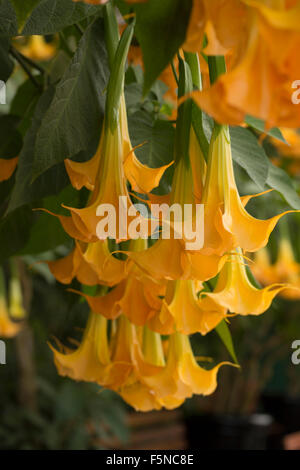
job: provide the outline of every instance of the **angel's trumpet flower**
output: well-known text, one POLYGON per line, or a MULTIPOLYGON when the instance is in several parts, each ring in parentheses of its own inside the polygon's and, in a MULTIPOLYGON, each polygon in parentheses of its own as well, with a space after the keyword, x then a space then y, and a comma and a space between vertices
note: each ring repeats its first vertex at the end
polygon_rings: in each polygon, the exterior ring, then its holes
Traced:
MULTIPOLYGON (((144 334, 144 340, 135 326, 130 323, 126 317, 122 316, 118 319, 118 330, 116 336, 115 346, 112 354, 113 362, 113 371, 115 367, 115 376, 120 377, 119 368, 125 364, 130 364, 131 368, 125 380, 117 386, 113 387, 123 398, 123 399, 137 410, 142 411, 148 411, 154 409, 160 409, 161 405, 158 401, 156 395, 156 390, 148 386, 147 382, 147 378, 151 376, 155 377, 163 369, 164 363, 163 353, 161 349, 160 338, 156 337, 153 342, 153 337, 147 339, 144 334), (144 350, 142 352, 142 344, 144 341, 144 350)), ((156 385, 161 386, 167 386, 169 391, 172 391, 170 383, 163 382, 156 385)), ((147 331, 145 332, 147 337, 147 331)))
POLYGON ((23 297, 21 283, 17 271, 16 266, 12 260, 11 265, 12 267, 13 265, 12 274, 9 281, 9 310, 11 318, 18 321, 23 320, 26 316, 26 312, 23 305, 23 297))
POLYGON ((252 266, 252 271, 256 279, 261 283, 265 285, 278 281, 278 279, 275 279, 274 272, 272 268, 270 256, 268 249, 264 247, 254 254, 254 262, 252 266))
POLYGON ((108 336, 107 320, 103 316, 91 312, 84 333, 83 338, 78 348, 74 351, 61 347, 61 352, 50 345, 54 355, 54 361, 59 374, 63 376, 67 376, 75 380, 79 380, 98 383, 99 385, 111 388, 118 388, 121 384, 125 382, 132 369, 132 366, 129 360, 122 361, 119 357, 113 358, 108 336))
POLYGON ((102 381, 106 374, 107 367, 110 363, 110 359, 107 335, 107 320, 100 315, 97 315, 91 312, 89 316, 82 340, 79 347, 74 351, 63 348, 60 352, 50 345, 54 355, 54 361, 59 374, 63 376, 67 376, 75 380, 79 380, 95 382, 102 381))
MULTIPOLYGON (((120 388, 120 394, 124 400, 138 411, 144 411, 157 410, 162 407, 157 398, 157 391, 166 386, 167 393, 172 393, 175 389, 172 382, 165 380, 163 381, 155 380, 156 377, 161 377, 161 371, 164 370, 165 364, 164 354, 160 335, 144 328, 142 341, 143 349, 137 339, 136 331, 132 330, 133 334, 131 340, 131 357, 134 367, 132 374, 125 385, 120 388)), ((127 326, 132 329, 133 327, 127 322, 127 326)))
POLYGON ((181 405, 186 398, 194 394, 209 395, 215 391, 217 384, 217 374, 220 367, 225 364, 231 364, 223 362, 219 364, 211 370, 206 370, 198 365, 192 351, 189 341, 188 336, 175 333, 170 336, 167 361, 165 362, 161 340, 158 334, 145 329, 144 334, 144 340, 143 357, 139 354, 135 354, 136 360, 134 378, 132 378, 132 384, 129 379, 125 386, 121 388, 121 396, 129 403, 137 409, 145 410, 154 409, 158 409, 162 406, 168 409, 176 408, 181 405))
POLYGON ((240 247, 246 251, 253 252, 258 250, 267 244, 269 236, 279 219, 284 215, 292 211, 287 211, 283 213, 266 220, 259 220, 249 214, 244 207, 244 203, 240 197, 237 188, 234 175, 231 150, 230 137, 228 127, 216 125, 211 141, 207 176, 202 201, 205 206, 205 232, 203 252, 207 254, 215 253, 220 254, 235 248, 240 247))
POLYGON ((141 335, 139 329, 130 323, 124 315, 117 320, 117 328, 115 332, 110 328, 110 338, 108 342, 107 320, 100 315, 91 312, 82 342, 76 351, 58 351, 52 347, 55 364, 60 375, 67 376, 74 379, 95 382, 120 394, 124 400, 137 410, 146 411, 163 407, 170 409, 177 407, 188 397, 195 393, 205 395, 213 393, 217 385, 216 378, 218 370, 224 363, 222 363, 210 370, 205 370, 198 365, 194 356, 187 336, 176 333, 170 337, 167 358, 166 362, 161 336, 145 327, 141 335))
POLYGON ((159 317, 162 324, 166 321, 170 324, 170 316, 174 322, 172 325, 173 329, 170 333, 176 331, 187 335, 199 332, 204 335, 216 327, 221 320, 226 316, 226 308, 216 304, 211 306, 207 309, 205 304, 197 296, 197 288, 203 290, 202 284, 191 280, 179 280, 175 281, 168 281, 166 296, 163 302, 159 317))
POLYGON ((280 128, 281 132, 285 140, 285 142, 275 138, 270 139, 273 144, 279 152, 280 156, 291 158, 300 159, 300 135, 298 131, 299 130, 286 128, 280 128))
MULTIPOLYGON (((123 278, 122 282, 108 293, 101 296, 91 296, 82 294, 86 299, 91 309, 96 313, 102 314, 109 319, 114 319, 123 314, 135 325, 141 326, 146 324, 148 320, 153 316, 153 310, 159 310, 161 303, 160 296, 164 295, 165 287, 165 283, 156 281, 139 269, 140 268, 129 261, 126 272, 127 276, 123 278)), ((129 250, 130 253, 137 252, 147 247, 147 240, 139 239, 130 241, 129 250)), ((126 266, 126 262, 122 261, 123 265, 126 266)))
MULTIPOLYGON (((135 229, 139 227, 139 237, 144 238, 156 228, 148 224, 146 207, 136 210, 131 201, 127 187, 127 181, 124 169, 125 168, 134 189, 143 190, 142 185, 154 180, 158 184, 163 171, 158 171, 159 177, 156 170, 145 169, 133 155, 128 135, 126 112, 123 94, 125 65, 127 53, 133 32, 134 21, 124 31, 115 54, 108 86, 104 121, 99 149, 92 163, 88 162, 89 169, 96 170, 96 177, 93 185, 89 174, 88 183, 93 189, 86 207, 81 209, 69 208, 74 224, 79 232, 86 236, 97 237, 102 240, 111 237, 119 241, 136 237, 131 234, 129 225, 133 224, 135 229), (148 177, 154 173, 154 178, 148 177)), ((82 174, 80 174, 81 180, 79 187, 82 183, 82 174)))
POLYGON ((16 336, 19 332, 21 327, 21 323, 12 321, 9 314, 6 297, 5 286, 4 275, 2 270, 0 267, 0 337, 10 338, 16 336))
POLYGON ((248 277, 244 260, 240 249, 237 249, 235 254, 230 255, 229 259, 221 271, 215 288, 213 292, 203 294, 204 297, 203 302, 212 307, 212 303, 216 303, 224 307, 233 313, 243 315, 259 315, 266 311, 270 306, 274 297, 289 286, 286 284, 272 284, 262 289, 256 288, 250 281, 248 277))
POLYGON ((229 362, 222 362, 213 368, 209 370, 203 368, 198 365, 190 344, 189 338, 187 335, 183 335, 179 333, 176 333, 170 337, 170 346, 174 341, 174 351, 177 362, 177 368, 180 380, 192 390, 193 394, 200 394, 206 396, 212 394, 215 390, 217 386, 217 375, 220 368, 224 365, 229 365, 236 366, 229 362))
POLYGON ((165 371, 161 374, 165 374, 171 378, 169 379, 174 381, 176 385, 176 391, 169 395, 158 394, 159 402, 165 407, 169 409, 178 407, 186 398, 190 397, 194 394, 198 394, 206 396, 212 394, 215 390, 217 386, 217 374, 221 366, 226 365, 235 365, 227 362, 223 362, 209 370, 203 368, 199 366, 193 353, 188 336, 179 333, 175 333, 169 337, 169 345, 167 361, 165 371))
MULTIPOLYGON (((157 168, 150 168, 140 162, 137 158, 132 147, 129 135, 125 99, 123 94, 120 101, 119 117, 120 121, 120 137, 122 144, 121 160, 123 161, 124 173, 126 178, 130 183, 133 190, 142 193, 147 193, 158 186, 161 178, 163 174, 170 164, 157 168)), ((104 153, 105 152, 104 143, 104 133, 102 132, 99 145, 96 153, 91 159, 86 162, 81 163, 66 159, 65 164, 71 183, 76 189, 80 189, 84 186, 89 190, 93 191, 95 187, 98 172, 101 159, 107 158, 104 153)))
POLYGON ((0 182, 4 181, 10 178, 14 172, 18 162, 18 157, 14 157, 16 158, 6 159, 0 159, 0 182))
MULTIPOLYGON (((193 177, 192 166, 180 159, 176 167, 172 187, 168 217, 164 212, 162 216, 163 228, 169 225, 170 231, 166 239, 163 230, 161 238, 148 249, 142 252, 136 253, 132 253, 130 256, 138 265, 156 279, 191 279, 206 280, 215 276, 220 270, 225 261, 226 257, 221 256, 214 254, 208 256, 202 252, 201 243, 201 235, 203 228, 203 220, 200 213, 196 208, 196 202, 193 187, 193 177), (175 218, 172 213, 172 207, 179 208, 181 217, 175 218), (188 205, 191 210, 189 215, 185 216, 185 210, 188 205), (194 236, 193 242, 186 235, 186 227, 188 227, 189 237, 194 236), (200 244, 199 248, 196 247, 200 244)), ((201 186, 201 182, 198 179, 198 190, 201 186)), ((194 158, 194 168, 196 165, 196 159, 194 158)))
MULTIPOLYGON (((112 131, 109 126, 104 125, 103 152, 99 165, 95 187, 88 204, 84 209, 68 208, 71 212, 72 218, 75 225, 80 232, 84 234, 87 232, 101 239, 105 239, 109 236, 114 238, 118 241, 130 239, 128 230, 129 224, 137 217, 138 213, 132 204, 127 188, 123 165, 123 147, 121 135, 121 130, 119 125, 112 131), (108 212, 108 206, 114 213, 108 212), (103 219, 104 215, 109 214, 103 219), (108 226, 108 230, 104 229, 108 226)), ((148 236, 148 223, 146 226, 144 236, 148 236)))
POLYGON ((253 267, 253 271, 258 280, 264 284, 264 285, 270 282, 279 282, 286 283, 294 288, 287 288, 280 292, 280 296, 289 299, 300 299, 300 265, 296 260, 289 238, 284 237, 279 240, 278 255, 274 264, 271 264, 269 255, 266 249, 262 250, 255 254, 255 262, 253 267))
POLYGON ((21 53, 27 57, 34 60, 41 61, 47 61, 51 59, 55 54, 57 49, 54 43, 51 44, 46 42, 43 36, 39 35, 33 35, 29 37, 28 44, 22 47, 19 47, 21 53))
POLYGON ((74 249, 64 258, 54 261, 50 261, 47 263, 54 277, 60 282, 68 285, 75 276, 81 284, 91 285, 95 285, 100 283, 108 286, 112 286, 122 281, 127 276, 126 267, 126 262, 116 258, 110 253, 107 240, 87 244, 87 245, 77 242, 74 249))

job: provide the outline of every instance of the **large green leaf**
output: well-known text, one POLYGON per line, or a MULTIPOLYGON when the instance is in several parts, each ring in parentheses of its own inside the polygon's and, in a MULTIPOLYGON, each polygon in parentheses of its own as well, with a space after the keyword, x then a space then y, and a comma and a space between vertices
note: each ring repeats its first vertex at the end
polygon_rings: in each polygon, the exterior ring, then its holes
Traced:
POLYGON ((10 0, 15 10, 18 24, 18 30, 21 31, 26 21, 30 15, 32 11, 37 5, 41 0, 10 0))
POLYGON ((79 44, 78 49, 70 65, 57 86, 54 98, 42 120, 41 126, 38 131, 36 139, 34 168, 32 176, 35 178, 52 166, 87 149, 94 151, 99 139, 104 112, 105 102, 104 91, 108 80, 109 72, 106 50, 104 43, 103 21, 99 19, 87 29, 79 44))
POLYGON ((22 146, 22 137, 18 129, 19 122, 19 118, 13 115, 4 115, 0 117, 0 158, 12 158, 18 155, 21 150, 22 146))
POLYGON ((87 5, 83 3, 76 3, 71 0, 41 0, 28 19, 22 31, 22 35, 31 35, 36 34, 40 35, 51 34, 60 31, 66 27, 78 22, 101 11, 101 6, 87 5))
POLYGON ((29 238, 30 233, 30 229, 34 215, 29 207, 21 207, 11 213, 0 221, 0 264, 6 259, 14 254, 18 251, 23 248, 29 238))
POLYGON ((265 123, 262 119, 256 118, 252 117, 254 116, 247 115, 245 119, 245 121, 249 126, 262 133, 264 133, 285 143, 286 143, 286 141, 283 136, 279 128, 274 127, 268 130, 265 129, 265 123))
POLYGON ((8 38, 2 37, 0 37, 0 80, 6 82, 12 73, 14 68, 14 64, 9 55, 10 42, 8 38))
POLYGON ((13 36, 17 35, 18 31, 18 27, 17 18, 15 11, 12 5, 9 0, 0 0, 0 36, 13 36))
POLYGON ((247 129, 240 127, 231 127, 230 130, 232 152, 232 156, 235 162, 245 170, 250 178, 254 181, 262 191, 265 187, 266 181, 268 176, 269 162, 264 150, 254 135, 247 129))
POLYGON ((69 182, 63 166, 56 166, 45 173, 31 185, 31 180, 34 151, 37 132, 43 117, 49 106, 53 97, 54 92, 54 88, 49 88, 41 97, 36 107, 31 127, 27 133, 25 138, 24 143, 19 159, 16 176, 16 182, 11 197, 9 205, 8 212, 12 211, 19 207, 30 203, 50 194, 56 193, 69 182))
MULTIPOLYGON (((33 255, 55 249, 56 248, 61 245, 70 245, 71 239, 64 230, 58 218, 55 217, 45 212, 35 211, 37 218, 31 228, 29 240, 19 254, 33 255)), ((41 206, 56 214, 63 214, 67 211, 60 206, 63 203, 69 206, 75 207, 81 204, 81 198, 85 195, 75 189, 70 184, 59 193, 43 199, 41 206)))
MULTIPOLYGON (((135 5, 134 9, 136 13, 136 34, 142 49, 145 68, 144 94, 149 91, 150 87, 160 74, 173 58, 177 51, 184 41, 189 20, 192 4, 192 0, 150 0, 144 3, 135 5)), ((119 2, 122 9, 121 3, 125 2, 119 2)))
POLYGON ((267 187, 271 188, 279 192, 290 206, 295 209, 300 209, 300 198, 295 188, 292 180, 286 172, 282 169, 274 165, 269 161, 269 171, 267 181, 266 180, 267 187))
MULTIPOLYGON (((170 122, 159 119, 155 119, 144 110, 141 110, 129 116, 129 130, 131 139, 133 146, 144 144, 136 150, 136 155, 142 163, 154 168, 170 163, 174 157, 174 128, 170 122)), ((160 187, 161 192, 165 193, 170 190, 173 169, 171 166, 166 172, 161 182, 160 187)))
POLYGON ((24 136, 30 127, 33 114, 38 100, 41 94, 41 90, 35 86, 36 85, 29 79, 22 83, 19 87, 11 103, 10 110, 11 114, 19 117, 18 129, 24 136))
POLYGON ((30 231, 30 235, 25 246, 23 247, 19 254, 25 255, 31 254, 31 255, 40 253, 48 251, 53 249, 70 241, 70 239, 66 233, 63 229, 60 223, 58 218, 43 213, 39 215, 36 221, 32 226, 30 231))

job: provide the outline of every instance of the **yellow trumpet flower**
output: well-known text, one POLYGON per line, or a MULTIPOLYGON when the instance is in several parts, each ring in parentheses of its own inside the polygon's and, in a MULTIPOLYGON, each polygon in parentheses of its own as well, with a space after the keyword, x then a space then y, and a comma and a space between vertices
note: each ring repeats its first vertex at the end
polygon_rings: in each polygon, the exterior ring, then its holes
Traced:
MULTIPOLYGON (((133 190, 142 193, 147 193, 159 185, 160 180, 164 172, 173 163, 157 168, 150 168, 140 162, 136 157, 130 141, 126 111, 126 105, 124 95, 121 95, 119 114, 120 123, 122 148, 122 158, 125 176, 130 183, 133 190)), ((81 163, 66 159, 65 164, 71 183, 76 189, 80 189, 84 186, 88 189, 92 191, 94 190, 101 159, 107 158, 104 154, 105 150, 104 145, 104 132, 103 130, 100 140, 98 148, 94 156, 86 162, 81 163)))
POLYGON ((59 374, 63 376, 67 376, 75 380, 79 380, 95 382, 99 380, 104 380, 106 369, 110 362, 109 351, 107 337, 107 322, 105 318, 97 314, 90 313, 82 341, 77 350, 71 351, 61 347, 61 351, 56 350, 52 345, 49 345, 54 355, 54 361, 59 374))
POLYGON ((240 247, 246 251, 253 252, 258 250, 267 244, 269 236, 279 219, 284 215, 293 211, 287 211, 283 213, 266 220, 259 220, 249 214, 244 207, 249 198, 244 200, 240 198, 237 188, 234 175, 229 132, 228 127, 224 126, 216 126, 211 140, 207 176, 202 201, 205 206, 205 229, 204 245, 202 252, 206 254, 221 254, 229 251, 234 248, 240 247))
POLYGON ((283 141, 273 138, 271 139, 272 143, 278 150, 281 156, 298 159, 300 158, 300 136, 299 132, 295 129, 281 128, 281 132, 286 142, 281 142, 283 141))
POLYGON ((187 336, 176 333, 170 337, 168 351, 166 360, 161 336, 157 333, 153 332, 146 328, 141 332, 123 316, 119 317, 116 332, 111 328, 108 336, 107 320, 101 315, 91 313, 80 346, 74 351, 59 351, 50 346, 54 354, 54 361, 60 375, 70 377, 74 379, 95 382, 119 393, 123 399, 137 410, 146 411, 163 407, 170 409, 179 406, 186 398, 196 394, 207 395, 213 393, 217 385, 217 372, 222 365, 229 364, 224 362, 209 370, 204 369, 198 365, 195 359, 187 336))
POLYGON ((202 294, 203 298, 203 303, 208 307, 212 308, 214 303, 222 306, 233 313, 241 315, 259 315, 266 311, 270 306, 274 297, 289 286, 283 283, 272 284, 262 289, 259 289, 253 286, 248 277, 244 261, 241 250, 238 248, 235 254, 230 255, 229 259, 221 271, 215 288, 212 293, 206 293, 202 294))
POLYGON ((258 280, 264 285, 270 282, 280 282, 285 283, 294 288, 287 288, 280 292, 280 296, 291 300, 300 298, 300 264, 296 261, 290 241, 284 237, 280 239, 279 244, 277 258, 274 264, 271 264, 270 257, 266 249, 258 251, 255 255, 255 262, 253 267, 253 271, 258 280))
POLYGON ((192 334, 198 332, 204 335, 216 327, 221 320, 225 318, 227 309, 217 304, 211 306, 207 309, 201 298, 197 298, 197 288, 202 291, 203 287, 200 282, 196 288, 196 281, 186 280, 179 280, 177 281, 169 281, 165 298, 163 302, 159 317, 162 324, 166 321, 170 324, 170 315, 173 320, 173 328, 169 333, 176 331, 186 335, 192 334))
MULTIPOLYGON (((92 310, 96 313, 101 314, 109 319, 114 319, 123 314, 135 325, 141 326, 146 324, 148 320, 153 317, 153 310, 159 310, 161 305, 161 300, 160 296, 164 295, 165 289, 165 283, 156 281, 142 271, 135 265, 129 261, 126 274, 121 282, 107 294, 99 296, 91 296, 80 292, 74 291, 84 296, 92 310)), ((129 252, 136 252, 148 245, 146 240, 139 239, 130 241, 129 252)), ((125 267, 126 262, 122 262, 125 267)))
POLYGON ((49 345, 54 355, 54 361, 59 374, 63 376, 67 376, 75 380, 80 381, 96 382, 100 385, 111 388, 118 387, 126 380, 132 369, 132 364, 127 360, 121 360, 115 353, 115 359, 111 357, 113 356, 108 339, 107 325, 107 321, 103 316, 91 312, 87 324, 82 341, 79 346, 75 351, 71 351, 65 348, 60 351, 49 345))
POLYGON ((9 311, 6 298, 4 277, 2 269, 0 267, 0 337, 11 338, 16 336, 19 332, 22 324, 19 322, 15 322, 10 318, 9 311))
POLYGON ((126 266, 126 262, 116 258, 110 253, 107 240, 87 244, 87 245, 77 242, 74 249, 64 258, 54 261, 47 262, 50 270, 56 279, 63 284, 69 284, 75 276, 81 284, 91 285, 95 285, 100 283, 108 286, 112 286, 122 281, 127 276, 126 266))
POLYGON ((217 386, 217 374, 220 367, 226 364, 233 365, 225 362, 219 364, 211 370, 206 370, 198 365, 193 354, 188 337, 179 333, 175 333, 170 336, 167 357, 165 362, 161 339, 158 334, 145 329, 144 333, 143 350, 143 355, 139 354, 135 355, 137 361, 135 367, 133 382, 121 387, 120 393, 123 398, 137 410, 147 411, 151 409, 160 409, 162 406, 168 409, 172 409, 181 405, 185 399, 195 394, 208 395, 214 392, 217 386))
POLYGON ((25 46, 19 47, 21 53, 27 57, 34 60, 41 61, 46 61, 51 59, 55 55, 56 51, 56 45, 52 44, 46 42, 43 36, 39 35, 33 35, 29 37, 28 43, 25 46))
POLYGON ((217 373, 221 366, 226 365, 234 365, 224 361, 208 371, 198 365, 193 353, 188 336, 176 332, 170 336, 166 365, 163 370, 153 377, 144 378, 147 384, 154 392, 160 404, 169 409, 178 407, 186 398, 190 397, 194 394, 200 394, 206 396, 212 394, 215 390, 217 386, 217 373), (175 385, 175 390, 169 393, 170 384, 172 384, 172 390, 175 385), (168 384, 166 388, 161 386, 162 382, 168 384))
MULTIPOLYGON (((195 230, 194 221, 195 208, 197 203, 197 198, 195 195, 193 181, 199 198, 202 192, 203 174, 193 174, 193 169, 201 169, 204 173, 206 168, 202 153, 198 153, 199 163, 195 154, 191 160, 193 163, 187 166, 184 161, 180 160, 177 165, 175 170, 170 199, 171 208, 173 204, 179 205, 182 209, 183 220, 178 221, 170 217, 174 215, 170 212, 168 220, 164 214, 162 216, 162 222, 169 224, 170 228, 169 239, 162 237, 146 250, 136 253, 131 253, 130 256, 139 267, 144 270, 156 279, 168 279, 172 280, 183 279, 195 279, 204 281, 213 277, 219 272, 225 261, 224 250, 220 255, 215 253, 206 253, 202 248, 193 250, 186 249, 186 245, 185 226, 186 222, 190 223, 197 237, 202 226, 195 230), (186 217, 184 212, 185 204, 189 204, 192 208, 192 218, 190 222, 186 217), (182 236, 178 238, 176 233, 177 229, 182 236)), ((193 151, 195 143, 193 142, 193 151)))
POLYGON ((22 290, 19 278, 15 276, 12 276, 9 281, 9 309, 10 317, 14 320, 18 321, 23 320, 26 316, 26 312, 23 305, 23 299, 22 290))

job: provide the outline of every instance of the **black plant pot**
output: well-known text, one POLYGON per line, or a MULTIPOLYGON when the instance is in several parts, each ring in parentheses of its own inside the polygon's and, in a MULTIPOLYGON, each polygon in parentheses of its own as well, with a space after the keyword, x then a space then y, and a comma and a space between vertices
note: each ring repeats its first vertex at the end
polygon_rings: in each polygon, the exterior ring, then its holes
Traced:
POLYGON ((295 398, 291 398, 287 397, 284 402, 283 415, 283 423, 286 433, 300 432, 300 400, 295 398))
POLYGON ((284 435, 300 431, 300 400, 294 398, 286 397, 283 395, 262 395, 262 404, 265 411, 273 416, 276 424, 274 427, 274 433, 270 442, 272 448, 282 448, 284 435))
POLYGON ((272 416, 265 414, 255 414, 248 416, 224 415, 210 415, 190 416, 186 417, 187 435, 190 448, 196 449, 221 450, 266 450, 269 435, 272 422, 272 416))

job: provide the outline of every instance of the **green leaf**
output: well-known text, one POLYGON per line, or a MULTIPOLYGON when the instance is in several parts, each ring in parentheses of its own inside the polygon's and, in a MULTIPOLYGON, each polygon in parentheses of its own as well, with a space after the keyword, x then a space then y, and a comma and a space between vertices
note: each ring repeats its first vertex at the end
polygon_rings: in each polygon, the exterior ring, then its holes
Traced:
POLYGON ((71 0, 40 0, 39 4, 36 7, 27 21, 22 32, 22 35, 41 35, 52 34, 61 30, 68 26, 72 25, 101 11, 101 6, 88 5, 81 3, 76 3, 71 0))
POLYGON ((16 157, 21 150, 22 146, 22 137, 18 130, 19 118, 15 116, 11 115, 0 116, 0 158, 11 158, 16 157))
POLYGON ((229 328, 225 320, 222 320, 215 329, 215 330, 224 344, 230 355, 236 364, 238 364, 237 356, 236 355, 234 346, 231 333, 229 328))
POLYGON ((40 98, 36 107, 31 127, 27 133, 25 138, 24 143, 19 159, 16 176, 16 181, 8 208, 8 213, 23 205, 36 201, 45 196, 57 192, 69 182, 63 165, 54 167, 40 177, 31 185, 33 158, 37 132, 43 117, 49 107, 54 94, 54 90, 51 86, 40 98))
POLYGON ((18 26, 16 14, 14 9, 9 0, 1 0, 0 3, 0 36, 13 36, 17 35, 18 31, 18 26))
POLYGON ((274 165, 269 160, 269 172, 268 177, 266 182, 268 187, 273 189, 279 192, 283 197, 288 204, 294 209, 300 209, 300 198, 295 189, 294 184, 292 180, 284 170, 274 165))
POLYGON ((104 112, 105 104, 104 90, 107 83, 109 72, 106 50, 104 44, 103 20, 99 19, 87 29, 82 39, 71 63, 57 86, 54 98, 43 119, 36 138, 35 155, 33 178, 35 178, 52 166, 85 150, 95 151, 98 144, 104 112))
POLYGON ((34 216, 32 210, 28 207, 23 207, 14 211, 0 221, 0 264, 6 259, 18 252, 26 243, 29 238, 32 221, 34 216))
POLYGON ((258 142, 257 138, 247 129, 240 127, 231 127, 230 130, 232 153, 233 160, 245 170, 250 178, 254 181, 261 190, 265 189, 265 185, 267 180, 269 168, 269 161, 262 146, 258 142))
POLYGON ((10 0, 15 10, 18 24, 18 31, 22 32, 21 31, 27 19, 30 15, 32 11, 37 5, 40 1, 41 0, 10 0))
POLYGON ((29 78, 28 80, 22 83, 19 87, 12 101, 10 109, 11 114, 19 117, 18 129, 24 136, 31 125, 31 120, 38 100, 41 95, 41 92, 29 78))
POLYGON ((32 255, 37 254, 48 251, 54 249, 58 246, 68 243, 70 240, 69 236, 66 234, 61 225, 58 218, 52 216, 52 218, 49 214, 41 213, 34 224, 32 225, 29 238, 26 244, 19 253, 19 255, 32 255))
POLYGON ((184 41, 191 11, 192 5, 192 0, 150 0, 142 4, 135 5, 134 9, 136 13, 136 34, 142 49, 145 68, 144 95, 148 92, 151 86, 165 68, 170 62, 184 41))
POLYGON ((264 133, 283 142, 283 143, 287 143, 282 134, 279 128, 274 127, 268 130, 265 130, 265 123, 262 119, 256 118, 252 117, 254 116, 247 115, 245 119, 245 123, 256 130, 257 130, 262 133, 264 133))
POLYGON ((12 73, 14 68, 14 64, 9 55, 10 42, 8 38, 2 37, 0 37, 0 80, 6 82, 12 73))
MULTIPOLYGON (((132 143, 134 147, 140 144, 144 143, 144 145, 136 150, 136 154, 139 160, 150 167, 155 168, 170 163, 174 157, 174 136, 175 132, 174 128, 170 122, 158 119, 155 119, 145 111, 139 111, 129 116, 128 120, 129 124, 129 130, 132 143)), ((173 164, 165 173, 159 187, 161 193, 166 193, 170 191, 173 171, 173 164)))

